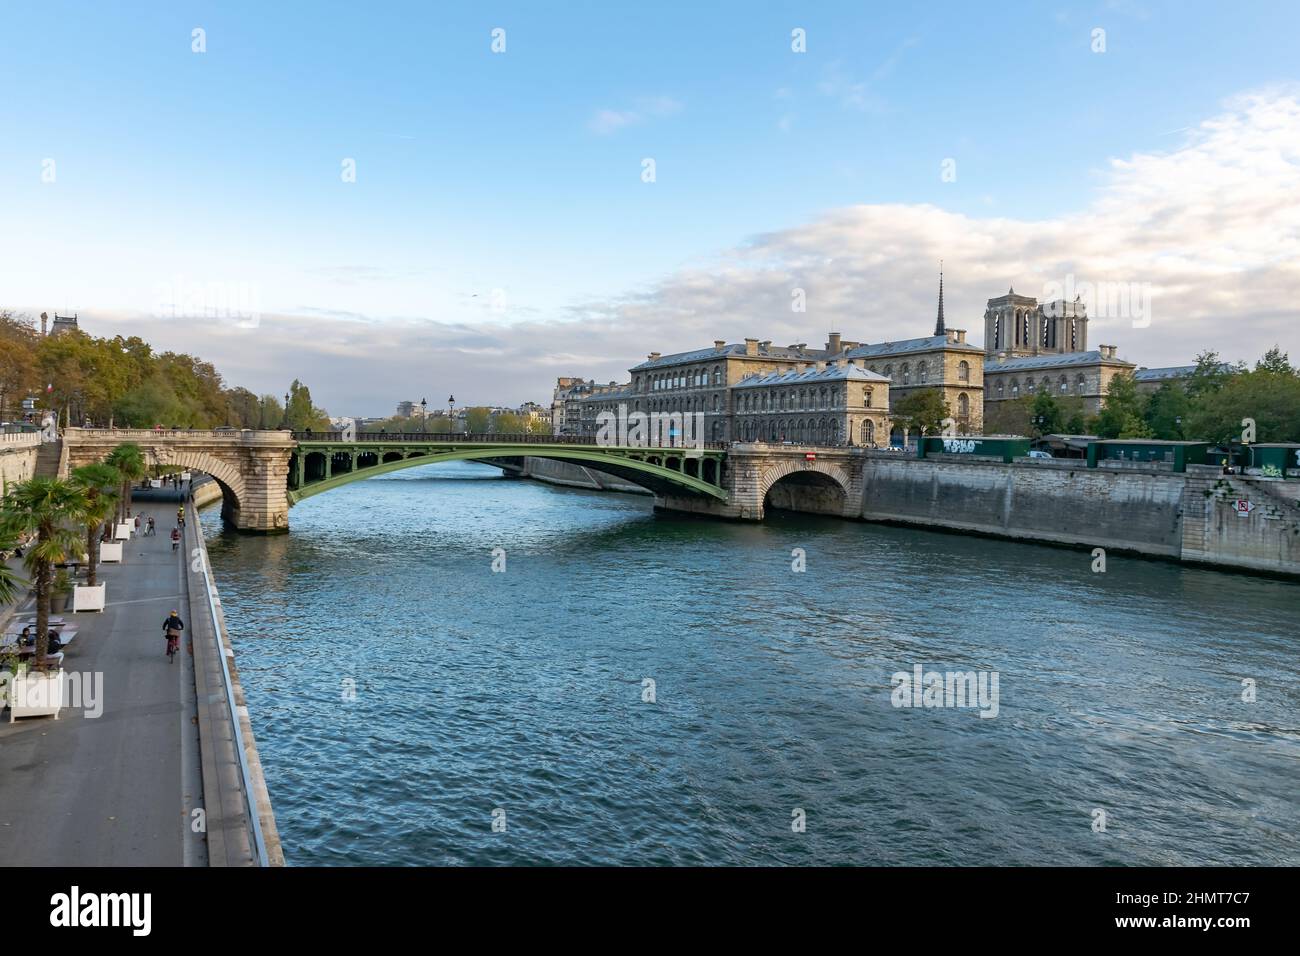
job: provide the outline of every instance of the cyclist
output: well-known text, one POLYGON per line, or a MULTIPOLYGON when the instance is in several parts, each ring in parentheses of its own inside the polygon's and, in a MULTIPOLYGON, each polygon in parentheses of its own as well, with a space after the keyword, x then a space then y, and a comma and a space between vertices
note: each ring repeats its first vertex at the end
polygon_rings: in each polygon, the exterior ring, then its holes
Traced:
POLYGON ((177 551, 180 543, 180 531, 179 527, 174 527, 171 533, 171 539, 173 552, 177 551))
POLYGON ((177 522, 179 527, 183 527, 185 523, 185 510, 183 505, 177 508, 177 522))
POLYGON ((184 628, 184 623, 179 617, 177 610, 173 609, 170 615, 163 623, 163 628, 167 641, 167 654, 170 662, 177 650, 181 632, 184 628))

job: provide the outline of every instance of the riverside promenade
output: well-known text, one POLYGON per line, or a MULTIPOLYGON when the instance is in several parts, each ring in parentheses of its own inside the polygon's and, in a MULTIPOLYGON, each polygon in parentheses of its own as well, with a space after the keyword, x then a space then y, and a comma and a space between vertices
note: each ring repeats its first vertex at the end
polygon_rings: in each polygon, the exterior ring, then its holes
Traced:
MULTIPOLYGON (((7 710, 0 717, 0 866, 244 866, 282 862, 258 765, 250 788, 265 806, 260 833, 254 833, 230 714, 248 724, 241 705, 231 709, 220 667, 225 650, 209 599, 201 530, 189 504, 183 545, 174 553, 170 539, 179 496, 153 494, 137 501, 133 513, 156 518, 157 536, 135 536, 125 543, 123 564, 99 565, 99 580, 107 585, 105 611, 63 614, 78 633, 65 652, 64 673, 80 675, 80 700, 67 696, 59 717, 26 717, 10 724, 7 710), (161 622, 175 608, 187 625, 180 652, 171 664, 166 657, 161 622)), ((16 618, 33 614, 30 595, 17 607, 16 618)))

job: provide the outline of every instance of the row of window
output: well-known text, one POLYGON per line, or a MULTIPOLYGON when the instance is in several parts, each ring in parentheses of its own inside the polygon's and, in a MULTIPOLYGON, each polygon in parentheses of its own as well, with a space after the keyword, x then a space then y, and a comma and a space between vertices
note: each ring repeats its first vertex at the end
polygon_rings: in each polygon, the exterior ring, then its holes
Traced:
MULTIPOLYGON (((1053 390, 1053 382, 1045 376, 1038 385, 1031 379, 1027 379, 1025 383, 1025 390, 1027 394, 1034 394, 1037 389, 1050 394, 1053 390)), ((1054 388, 1060 395, 1068 395, 1072 392, 1070 383, 1065 375, 1061 375, 1054 388)), ((1086 386, 1086 378, 1082 373, 1075 378, 1074 389, 1075 394, 1080 395, 1085 394, 1086 386)), ((1009 384, 1010 397, 1014 399, 1019 397, 1021 393, 1021 384, 1019 379, 1012 379, 1009 384)), ((1001 379, 996 382, 996 394, 999 399, 1007 396, 1008 383, 1001 379)))
MULTIPOLYGON (((643 384, 641 376, 635 376, 633 386, 635 391, 655 391, 691 387, 703 387, 709 385, 710 369, 695 369, 693 370, 683 370, 647 376, 643 384)), ((723 383, 721 366, 715 365, 711 371, 712 384, 720 387, 723 383)))
MULTIPOLYGON (((634 377, 633 390, 638 392, 645 391, 651 392, 692 387, 705 387, 711 384, 715 387, 723 386, 723 374, 721 365, 715 365, 711 370, 701 369, 678 371, 647 376, 643 383, 641 376, 634 377)), ((915 371, 910 362, 899 365, 900 385, 911 385, 914 371, 917 384, 923 384, 929 381, 930 368, 928 361, 916 362, 915 371)), ((957 382, 970 382, 970 363, 963 360, 957 365, 957 382)), ((869 366, 871 371, 893 379, 896 366, 891 363, 883 366, 883 370, 876 365, 869 366)), ((796 370, 793 366, 785 371, 796 370)))

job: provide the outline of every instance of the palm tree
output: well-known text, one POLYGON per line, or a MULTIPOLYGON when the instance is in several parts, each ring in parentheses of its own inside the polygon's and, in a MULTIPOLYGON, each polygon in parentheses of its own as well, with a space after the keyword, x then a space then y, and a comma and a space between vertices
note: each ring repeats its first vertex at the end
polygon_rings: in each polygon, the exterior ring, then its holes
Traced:
POLYGON ((43 668, 48 647, 48 629, 51 589, 54 566, 66 560, 69 554, 80 553, 80 535, 67 524, 81 525, 87 504, 85 492, 70 482, 48 477, 36 477, 16 485, 4 502, 0 517, 0 534, 7 538, 26 533, 37 535, 24 556, 25 567, 31 572, 36 594, 37 621, 35 667, 43 668))
POLYGON ((115 468, 120 474, 122 493, 118 503, 120 520, 125 521, 131 514, 131 492, 133 484, 145 475, 147 470, 143 453, 139 446, 133 443, 123 443, 114 448, 105 459, 105 463, 115 468))
POLYGON ((97 568, 100 550, 100 531, 103 524, 116 513, 118 499, 117 487, 122 478, 121 473, 108 463, 95 463, 73 469, 73 483, 83 491, 86 497, 86 505, 83 515, 86 533, 86 547, 88 571, 87 584, 92 587, 97 585, 97 568))
MULTIPOLYGON (((0 605, 8 604, 13 602, 21 595, 21 586, 24 582, 4 563, 0 561, 0 605)), ((6 552, 15 550, 19 539, 0 530, 0 552, 6 552)))

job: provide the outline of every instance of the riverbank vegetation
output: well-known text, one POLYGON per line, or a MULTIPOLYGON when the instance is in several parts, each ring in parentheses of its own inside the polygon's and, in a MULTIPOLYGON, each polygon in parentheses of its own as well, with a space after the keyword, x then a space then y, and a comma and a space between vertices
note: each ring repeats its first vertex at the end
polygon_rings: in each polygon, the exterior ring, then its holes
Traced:
POLYGON ((1153 392, 1142 392, 1131 375, 1116 376, 1110 383, 1104 406, 1098 416, 1085 415, 1081 399, 1074 397, 1061 398, 1044 392, 986 407, 984 434, 1089 434, 1108 439, 1141 438, 1222 442, 1240 438, 1245 418, 1255 422, 1257 442, 1300 442, 1300 369, 1290 364, 1288 355, 1275 346, 1250 368, 1243 361, 1233 365, 1222 362, 1218 354, 1209 350, 1198 356, 1194 371, 1187 378, 1165 381, 1153 392))
POLYGON ((290 387, 288 408, 274 395, 259 396, 244 387, 229 387, 212 364, 185 353, 157 352, 139 337, 97 338, 76 329, 42 337, 31 318, 0 310, 0 419, 13 422, 22 418, 21 402, 28 397, 36 397, 38 409, 58 410, 61 423, 150 427, 211 428, 225 426, 258 429, 293 428, 297 430, 329 428, 327 413, 313 404, 308 387, 295 379, 290 387))

